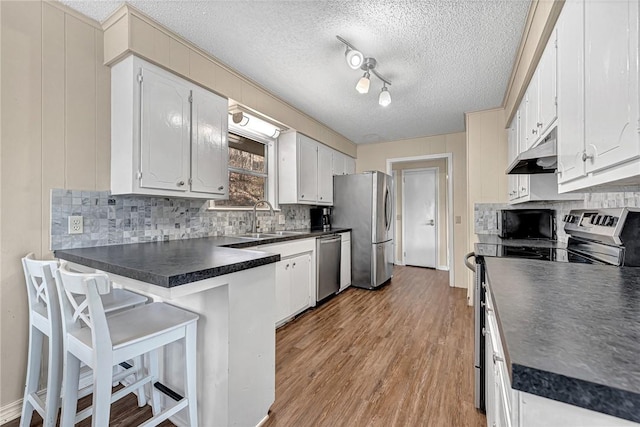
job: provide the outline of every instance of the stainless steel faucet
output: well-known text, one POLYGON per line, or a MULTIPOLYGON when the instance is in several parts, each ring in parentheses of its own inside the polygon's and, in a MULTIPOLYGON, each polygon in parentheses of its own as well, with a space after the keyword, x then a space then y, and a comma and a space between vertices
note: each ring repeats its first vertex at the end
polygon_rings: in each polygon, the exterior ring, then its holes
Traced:
POLYGON ((257 206, 264 203, 268 205, 271 215, 273 215, 274 211, 272 206, 269 201, 265 200, 259 200, 254 204, 253 209, 253 221, 252 232, 255 233, 257 232, 257 206))

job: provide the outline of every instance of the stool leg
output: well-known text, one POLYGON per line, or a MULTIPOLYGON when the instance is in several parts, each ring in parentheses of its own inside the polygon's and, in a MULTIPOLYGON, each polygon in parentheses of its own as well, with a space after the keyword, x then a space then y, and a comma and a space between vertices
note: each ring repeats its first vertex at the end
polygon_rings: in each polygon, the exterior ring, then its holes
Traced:
POLYGON ((111 364, 111 354, 102 356, 98 355, 95 359, 95 364, 93 372, 94 385, 93 394, 93 398, 92 427, 107 427, 109 423, 111 400, 112 378, 113 367, 111 364))
POLYGON ((28 427, 31 423, 33 412, 35 408, 31 402, 30 395, 38 391, 39 380, 43 342, 43 333, 31 325, 30 330, 28 360, 22 411, 20 423, 20 427, 28 427))
POLYGON ((197 408, 197 395, 196 372, 197 368, 196 347, 196 341, 197 325, 195 321, 186 326, 185 345, 185 394, 188 400, 188 409, 189 425, 192 427, 197 427, 198 423, 197 408))
POLYGON ((64 355, 63 374, 62 401, 62 408, 60 426, 71 426, 75 425, 75 419, 77 407, 77 403, 80 371, 80 360, 70 353, 66 352, 64 355))
MULTIPOLYGON (((60 339, 49 339, 49 348, 47 386, 46 405, 43 423, 43 427, 56 427, 58 411, 60 404, 62 365, 62 344, 60 339)), ((60 334, 54 334, 57 336, 60 334)))
POLYGON ((149 375, 153 378, 150 384, 150 394, 152 401, 152 413, 154 417, 161 412, 161 406, 160 393, 153 384, 159 380, 158 348, 148 353, 149 357, 149 375))
MULTIPOLYGON (((144 376, 144 365, 143 361, 145 356, 141 356, 134 358, 133 362, 135 365, 135 380, 141 380, 144 376)), ((142 407, 146 405, 145 387, 141 386, 136 390, 136 394, 138 399, 138 406, 142 407)))

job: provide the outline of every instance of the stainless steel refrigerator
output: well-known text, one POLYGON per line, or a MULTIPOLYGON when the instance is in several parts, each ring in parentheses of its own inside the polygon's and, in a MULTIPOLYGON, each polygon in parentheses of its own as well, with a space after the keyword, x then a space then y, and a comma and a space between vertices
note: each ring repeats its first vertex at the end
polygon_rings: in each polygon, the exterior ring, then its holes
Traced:
POLYGON ((334 204, 332 220, 332 227, 344 227, 352 229, 352 286, 369 289, 373 289, 382 285, 392 277, 393 267, 393 244, 391 228, 392 215, 391 176, 375 171, 349 175, 334 176, 334 204))

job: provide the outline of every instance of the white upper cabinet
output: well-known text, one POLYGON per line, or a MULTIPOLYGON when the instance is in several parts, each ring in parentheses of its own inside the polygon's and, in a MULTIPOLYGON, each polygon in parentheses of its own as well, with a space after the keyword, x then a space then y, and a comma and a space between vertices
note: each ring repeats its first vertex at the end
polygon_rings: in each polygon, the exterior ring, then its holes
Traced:
POLYGON ((332 161, 333 159, 332 150, 324 145, 318 144, 318 203, 325 204, 333 204, 333 184, 332 161))
POLYGON ((332 166, 332 171, 333 175, 338 175, 355 174, 355 159, 340 152, 333 150, 332 157, 333 157, 332 166))
MULTIPOLYGON (((334 161, 335 155, 340 153, 304 135, 293 131, 284 133, 279 137, 278 176, 279 202, 285 204, 291 204, 295 203, 319 205, 333 205, 333 174, 337 165, 334 161)), ((342 171, 345 167, 346 163, 342 162, 340 166, 342 171)))
POLYGON ((580 0, 567 0, 557 23, 558 39, 558 140, 557 148, 558 166, 558 182, 561 184, 586 175, 585 163, 581 157, 584 146, 584 47, 584 3, 580 0))
POLYGON ((638 34, 638 24, 640 3, 636 0, 625 0, 610 2, 572 0, 565 3, 559 21, 559 136, 558 143, 560 192, 573 191, 585 188, 596 188, 610 189, 618 185, 637 184, 640 180, 640 104, 638 58, 639 41, 638 34))
POLYGON ((179 78, 144 67, 140 69, 141 84, 140 121, 140 169, 141 173, 140 187, 184 192, 188 190, 190 143, 190 103, 191 89, 179 78))
MULTIPOLYGON (((518 119, 517 114, 513 120, 511 125, 508 130, 508 164, 511 164, 512 162, 517 156, 519 152, 518 146, 519 142, 518 133, 518 119)), ((508 175, 509 191, 509 199, 510 201, 514 200, 518 198, 519 179, 519 175, 508 175)))
POLYGON ((556 121, 557 115, 556 101, 557 91, 557 66, 556 35, 554 31, 544 51, 537 68, 528 86, 525 97, 525 108, 521 110, 520 124, 523 126, 522 135, 526 138, 521 140, 521 146, 523 150, 530 148, 542 141, 549 133, 556 121))
POLYGON ((639 122, 638 53, 638 0, 608 2, 586 1, 584 10, 585 48, 585 138, 586 164, 587 172, 597 171, 640 156, 639 122))
POLYGON ((191 191, 212 194, 218 194, 226 197, 228 193, 228 181, 229 177, 228 170, 228 100, 196 86, 193 90, 192 114, 191 191))
POLYGON ((536 123, 539 137, 544 137, 547 132, 556 121, 557 117, 557 33, 555 29, 542 55, 539 67, 538 96, 538 117, 536 123))
POLYGON ((111 118, 112 122, 111 161, 111 194, 132 194, 213 199, 226 198, 228 193, 228 180, 227 99, 205 90, 137 57, 129 56, 111 68, 112 89, 111 118))

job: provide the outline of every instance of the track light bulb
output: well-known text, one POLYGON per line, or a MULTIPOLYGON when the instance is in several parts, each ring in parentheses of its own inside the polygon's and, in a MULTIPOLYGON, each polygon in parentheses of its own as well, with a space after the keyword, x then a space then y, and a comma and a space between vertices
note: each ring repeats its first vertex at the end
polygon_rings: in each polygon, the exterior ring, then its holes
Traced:
POLYGON ((383 87, 379 96, 379 105, 380 105, 384 107, 388 106, 391 102, 391 97, 387 87, 384 84, 383 87))
POLYGON ((370 85, 370 79, 369 81, 370 74, 367 70, 359 80, 356 86, 356 90, 361 94, 365 94, 368 93, 370 85))
POLYGON ((360 51, 347 47, 345 54, 346 61, 350 68, 354 69, 359 69, 362 64, 364 60, 364 56, 360 51))

